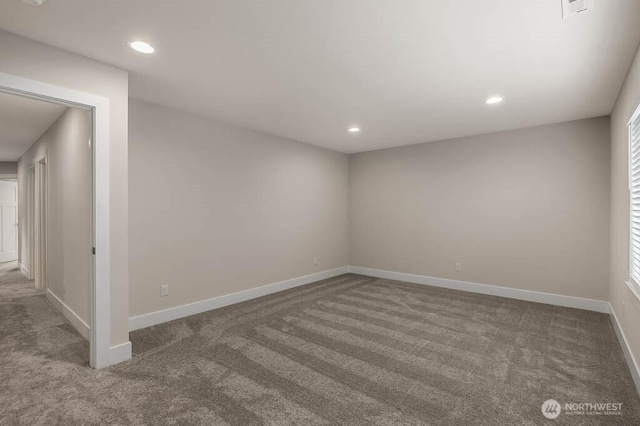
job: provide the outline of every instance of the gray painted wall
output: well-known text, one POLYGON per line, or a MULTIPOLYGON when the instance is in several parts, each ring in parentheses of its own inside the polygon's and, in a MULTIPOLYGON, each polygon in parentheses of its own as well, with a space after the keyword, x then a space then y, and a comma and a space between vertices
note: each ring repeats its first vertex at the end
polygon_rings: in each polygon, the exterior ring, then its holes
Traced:
POLYGON ((130 295, 131 317, 348 265, 348 159, 347 155, 276 137, 214 122, 143 102, 130 100, 130 167, 130 295), (161 297, 160 287, 163 283, 170 286, 169 297, 161 297))
POLYGON ((611 117, 611 140, 612 144, 611 173, 611 215, 610 300, 616 316, 633 352, 636 362, 640 361, 640 334, 638 325, 640 324, 640 299, 631 292, 626 283, 629 279, 629 207, 628 172, 628 131, 627 124, 631 115, 640 102, 640 50, 639 50, 630 69, 618 99, 611 117))
POLYGON ((27 227, 28 221, 28 186, 30 169, 45 156, 47 160, 48 196, 47 239, 47 288, 61 300, 87 324, 90 324, 91 245, 92 237, 91 152, 89 144, 91 137, 91 112, 71 107, 57 120, 19 160, 18 165, 20 191, 19 197, 20 255, 21 263, 33 273, 30 255, 30 241, 27 227))
POLYGON ((606 300, 609 262, 609 118, 592 119, 363 153, 350 156, 350 264, 357 266, 601 300, 606 300), (456 262, 462 263, 462 271, 455 272, 456 262))

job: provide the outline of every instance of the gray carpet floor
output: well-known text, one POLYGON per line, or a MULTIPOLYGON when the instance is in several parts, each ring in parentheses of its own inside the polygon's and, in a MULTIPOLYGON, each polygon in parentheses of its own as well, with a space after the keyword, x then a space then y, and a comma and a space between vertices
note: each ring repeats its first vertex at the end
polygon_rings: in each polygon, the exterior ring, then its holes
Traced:
POLYGON ((98 372, 87 368, 88 345, 38 292, 18 292, 16 286, 28 287, 32 283, 0 281, 0 425, 55 425, 427 425, 640 424, 640 401, 607 315, 584 311, 345 274, 339 277, 132 333, 134 360, 98 372), (622 416, 561 416, 555 420, 546 420, 541 413, 541 402, 551 398, 561 402, 622 402, 622 416))

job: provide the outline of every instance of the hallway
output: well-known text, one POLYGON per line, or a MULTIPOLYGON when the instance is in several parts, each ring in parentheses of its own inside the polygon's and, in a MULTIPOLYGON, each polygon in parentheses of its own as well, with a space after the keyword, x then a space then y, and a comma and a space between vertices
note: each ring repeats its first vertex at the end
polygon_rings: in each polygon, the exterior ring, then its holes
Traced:
POLYGON ((0 358, 2 362, 0 366, 0 376, 19 381, 24 380, 15 372, 22 371, 29 375, 41 368, 47 360, 58 360, 77 365, 88 366, 89 344, 50 303, 47 299, 44 291, 35 289, 33 281, 29 280, 21 273, 17 262, 0 263, 0 358))
POLYGON ((14 262, 8 262, 0 263, 0 302, 4 302, 8 299, 12 299, 37 295, 44 295, 44 292, 35 289, 33 281, 26 278, 21 272, 17 262, 13 261, 14 262))

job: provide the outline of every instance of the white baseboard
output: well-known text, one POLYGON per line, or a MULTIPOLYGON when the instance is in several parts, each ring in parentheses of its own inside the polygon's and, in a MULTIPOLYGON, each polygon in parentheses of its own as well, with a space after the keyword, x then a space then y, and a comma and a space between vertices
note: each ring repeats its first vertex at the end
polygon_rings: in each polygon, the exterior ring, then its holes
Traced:
POLYGON ((568 307, 604 313, 610 313, 609 303, 605 301, 568 296, 511 288, 453 280, 396 272, 353 266, 349 266, 349 272, 362 275, 374 277, 408 282, 412 283, 432 286, 483 294, 522 300, 553 305, 568 307))
POLYGON ((29 270, 22 264, 19 262, 18 261, 18 265, 19 267, 21 272, 26 278, 31 279, 31 275, 29 270))
MULTIPOLYGON (((48 299, 70 322, 83 337, 88 340, 90 339, 90 327, 73 311, 50 290, 47 290, 46 294, 48 299)), ((132 346, 130 341, 125 343, 111 347, 110 350, 109 357, 110 365, 114 365, 128 360, 132 358, 132 346)))
MULTIPOLYGON (((561 295, 446 279, 353 266, 346 266, 271 284, 177 307, 129 318, 130 331, 141 329, 260 297, 347 273, 351 273, 374 277, 477 293, 566 307, 586 310, 609 314, 635 384, 640 394, 640 367, 633 357, 624 334, 611 305, 605 301, 561 295)), ((111 348, 111 363, 115 364, 130 359, 132 355, 131 343, 127 342, 111 348)), ((85 327, 88 337, 88 327, 52 293, 48 292, 56 300, 85 327)))
POLYGON ((348 273, 349 267, 347 266, 320 272, 275 283, 197 302, 133 317, 129 318, 129 325, 130 331, 136 330, 167 322, 208 311, 289 289, 348 273))
POLYGON ((633 355, 625 335, 619 323, 612 305, 610 307, 610 317, 612 324, 621 346, 626 361, 638 392, 640 395, 640 367, 633 355))
POLYGON ((90 340, 90 329, 88 325, 72 310, 50 290, 47 290, 46 294, 47 298, 64 316, 85 339, 90 340))
POLYGON ((116 346, 111 347, 109 357, 110 365, 115 365, 122 362, 126 361, 132 358, 132 345, 130 341, 116 346))

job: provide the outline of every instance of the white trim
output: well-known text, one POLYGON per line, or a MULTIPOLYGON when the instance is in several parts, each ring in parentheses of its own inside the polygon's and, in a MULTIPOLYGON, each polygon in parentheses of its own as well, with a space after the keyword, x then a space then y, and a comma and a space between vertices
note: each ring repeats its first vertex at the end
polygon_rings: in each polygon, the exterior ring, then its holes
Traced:
POLYGON ((482 284, 438 278, 427 276, 408 274, 354 266, 349 266, 349 272, 362 275, 432 286, 509 298, 553 305, 580 309, 609 314, 609 303, 605 301, 553 294, 527 290, 518 289, 482 284))
POLYGON ((48 205, 49 192, 48 189, 48 153, 46 149, 44 154, 33 162, 33 166, 35 173, 34 188, 33 195, 34 215, 33 231, 34 239, 30 242, 34 245, 32 249, 34 254, 30 259, 30 265, 33 267, 35 284, 37 289, 44 290, 48 289, 47 282, 47 274, 46 274, 48 255, 47 256, 48 234, 47 227, 49 206, 48 205))
POLYGON ((90 329, 88 324, 83 320, 70 308, 50 290, 48 289, 46 293, 47 298, 63 315, 85 339, 89 340, 90 336, 90 329))
POLYGON ((90 365, 94 368, 103 368, 111 365, 110 344, 111 335, 110 300, 110 245, 109 238, 110 226, 109 171, 110 167, 109 150, 109 99, 104 97, 13 75, 0 72, 0 91, 85 109, 92 111, 93 142, 92 146, 93 172, 93 202, 94 212, 93 243, 96 248, 93 265, 93 274, 90 295, 91 305, 90 332, 90 365))
POLYGON ((30 279, 30 271, 20 262, 18 262, 18 265, 20 269, 20 272, 26 277, 24 278, 30 279))
POLYGON ((125 342, 125 343, 111 347, 110 350, 110 364, 113 365, 126 361, 132 358, 132 345, 130 341, 125 342))
POLYGON ((610 307, 610 318, 614 329, 619 341, 626 361, 637 390, 640 395, 640 366, 634 357, 622 328, 619 323, 612 305, 610 307))
POLYGON ((209 299, 150 313, 129 318, 130 331, 136 330, 167 322, 249 300, 307 284, 348 273, 349 266, 345 266, 338 268, 324 271, 275 283, 209 299))

